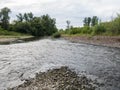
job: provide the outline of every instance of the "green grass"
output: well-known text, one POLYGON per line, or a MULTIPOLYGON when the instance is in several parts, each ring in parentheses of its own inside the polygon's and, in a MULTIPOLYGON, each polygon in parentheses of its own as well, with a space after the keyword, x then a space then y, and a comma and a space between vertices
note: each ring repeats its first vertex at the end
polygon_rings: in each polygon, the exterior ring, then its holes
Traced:
POLYGON ((11 31, 4 30, 0 30, 0 35, 11 36, 26 36, 28 34, 24 34, 11 31))
POLYGON ((24 38, 33 37, 31 35, 25 34, 20 33, 11 31, 3 30, 1 27, 0 29, 0 38, 24 38))

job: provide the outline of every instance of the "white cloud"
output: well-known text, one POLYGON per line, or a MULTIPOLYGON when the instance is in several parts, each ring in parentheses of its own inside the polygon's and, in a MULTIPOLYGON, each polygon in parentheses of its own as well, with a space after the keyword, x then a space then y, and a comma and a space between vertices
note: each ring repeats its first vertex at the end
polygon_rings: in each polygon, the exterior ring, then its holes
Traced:
POLYGON ((119 3, 120 5, 120 0, 0 0, 0 8, 7 7, 9 7, 12 11, 12 17, 15 18, 15 14, 18 14, 20 11, 21 13, 28 12, 32 12, 36 15, 39 16, 43 14, 50 14, 50 16, 56 18, 57 22, 57 26, 62 28, 66 26, 66 20, 70 20, 72 25, 77 26, 78 26, 82 25, 82 21, 84 17, 88 16, 92 16, 95 15, 99 17, 104 21, 106 20, 110 20, 110 19, 112 15, 114 16, 116 12, 119 12, 120 10, 119 3))

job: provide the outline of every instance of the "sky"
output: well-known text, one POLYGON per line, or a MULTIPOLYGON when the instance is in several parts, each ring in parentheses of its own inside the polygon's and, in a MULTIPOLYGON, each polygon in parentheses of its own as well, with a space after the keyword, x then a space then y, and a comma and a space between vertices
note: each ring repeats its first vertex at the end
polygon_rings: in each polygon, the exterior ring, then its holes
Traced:
POLYGON ((10 8, 12 12, 10 15, 12 20, 16 19, 16 15, 19 13, 31 12, 36 16, 40 16, 45 14, 49 14, 51 17, 52 18, 56 18, 56 24, 59 29, 62 28, 66 28, 67 24, 66 23, 67 20, 71 21, 70 25, 75 26, 82 26, 83 24, 83 19, 86 17, 98 16, 101 20, 102 21, 108 21, 112 19, 112 18, 116 16, 117 15, 115 14, 120 12, 120 0, 0 0, 0 9, 6 7, 10 8))

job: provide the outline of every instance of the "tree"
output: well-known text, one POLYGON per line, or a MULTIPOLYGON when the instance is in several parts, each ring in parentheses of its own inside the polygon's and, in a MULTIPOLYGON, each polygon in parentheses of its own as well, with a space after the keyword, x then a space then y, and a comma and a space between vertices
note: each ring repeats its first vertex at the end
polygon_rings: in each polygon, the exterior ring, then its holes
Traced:
POLYGON ((17 15, 16 15, 19 22, 23 22, 24 18, 24 16, 20 13, 17 15))
POLYGON ((5 7, 6 8, 2 8, 0 12, 0 23, 1 27, 7 30, 9 26, 9 18, 10 20, 9 14, 11 11, 9 8, 5 7))
POLYGON ((24 19, 27 23, 29 21, 28 18, 28 14, 26 13, 24 13, 24 19))
POLYGON ((88 17, 88 26, 90 26, 91 21, 91 17, 88 17))
POLYGON ((56 20, 54 18, 52 19, 48 14, 46 15, 41 16, 41 24, 43 29, 45 33, 45 35, 51 35, 57 31, 56 25, 54 24, 56 24, 56 20))
POLYGON ((91 22, 91 26, 94 26, 98 24, 98 20, 99 20, 97 16, 93 16, 91 22))
POLYGON ((32 34, 34 36, 46 36, 44 35, 48 36, 46 35, 51 35, 56 32, 57 32, 57 29, 55 23, 56 25, 56 21, 53 17, 53 19, 47 14, 48 15, 44 15, 40 17, 34 17, 32 13, 31 12, 29 13, 24 13, 23 15, 21 14, 17 15, 17 19, 18 18, 16 22, 15 20, 14 28, 10 28, 18 32, 32 34))
POLYGON ((31 29, 31 34, 35 36, 44 36, 45 35, 45 31, 41 23, 41 18, 39 17, 34 17, 34 18, 31 23, 32 31, 31 29))
POLYGON ((85 27, 86 26, 90 26, 91 21, 91 17, 85 17, 83 21, 85 27))
POLYGON ((17 16, 16 14, 17 18, 17 21, 20 22, 24 22, 22 21, 28 22, 32 21, 34 17, 33 13, 31 12, 29 13, 24 13, 23 16, 20 12, 17 16))
POLYGON ((28 20, 31 21, 33 20, 34 16, 32 12, 26 14, 28 14, 28 20))
POLYGON ((30 23, 22 22, 17 22, 14 26, 14 30, 17 32, 28 34, 32 34, 31 33, 32 28, 30 23))
POLYGON ((85 27, 86 25, 87 27, 87 17, 85 17, 83 21, 85 27))
POLYGON ((70 27, 70 21, 68 20, 66 21, 67 25, 67 28, 69 31, 70 27))

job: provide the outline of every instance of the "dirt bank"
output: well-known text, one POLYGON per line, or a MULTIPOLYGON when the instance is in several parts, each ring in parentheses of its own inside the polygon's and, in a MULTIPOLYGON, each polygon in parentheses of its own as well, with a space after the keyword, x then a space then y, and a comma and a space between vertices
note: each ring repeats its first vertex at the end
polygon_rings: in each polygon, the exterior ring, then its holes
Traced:
POLYGON ((40 73, 35 75, 37 76, 36 77, 32 79, 26 80, 24 84, 14 87, 10 89, 7 90, 95 90, 95 84, 92 80, 87 78, 84 76, 78 76, 75 72, 71 71, 68 67, 62 67, 59 69, 48 70, 47 72, 40 73))
POLYGON ((85 43, 97 45, 100 45, 112 47, 116 47, 120 48, 120 36, 92 36, 94 37, 86 36, 64 36, 62 37, 66 39, 67 40, 71 40, 69 41, 75 42, 82 43, 80 42, 85 43))
POLYGON ((18 43, 25 42, 23 41, 28 40, 35 37, 31 36, 0 36, 0 44, 5 44, 18 43))

